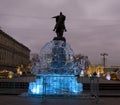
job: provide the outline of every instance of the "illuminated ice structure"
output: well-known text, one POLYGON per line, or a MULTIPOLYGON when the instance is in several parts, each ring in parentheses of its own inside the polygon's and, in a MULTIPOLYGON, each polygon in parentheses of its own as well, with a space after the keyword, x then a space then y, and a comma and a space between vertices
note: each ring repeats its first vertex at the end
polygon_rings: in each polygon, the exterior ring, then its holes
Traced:
POLYGON ((44 45, 40 52, 40 62, 41 63, 37 62, 36 67, 32 68, 35 72, 36 74, 36 81, 34 82, 29 83, 29 87, 28 94, 31 95, 80 95, 80 94, 83 90, 83 84, 77 82, 77 76, 75 75, 79 75, 81 72, 81 68, 74 62, 73 57, 74 53, 69 44, 64 41, 60 40, 53 40, 44 45))

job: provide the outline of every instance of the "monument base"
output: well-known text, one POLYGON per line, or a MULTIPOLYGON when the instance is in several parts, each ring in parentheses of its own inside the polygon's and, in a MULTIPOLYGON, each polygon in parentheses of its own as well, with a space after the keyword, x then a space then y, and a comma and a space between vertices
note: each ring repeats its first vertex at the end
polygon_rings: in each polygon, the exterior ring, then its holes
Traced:
POLYGON ((66 41, 65 37, 54 37, 53 40, 60 40, 66 42, 66 41))

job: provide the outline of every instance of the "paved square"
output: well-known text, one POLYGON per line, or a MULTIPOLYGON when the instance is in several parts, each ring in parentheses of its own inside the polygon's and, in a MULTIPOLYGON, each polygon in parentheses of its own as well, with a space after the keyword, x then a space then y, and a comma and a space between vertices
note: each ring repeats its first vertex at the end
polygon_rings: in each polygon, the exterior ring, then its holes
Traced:
POLYGON ((40 98, 41 97, 29 97, 23 96, 7 95, 0 95, 0 105, 43 105, 41 104, 46 105, 119 105, 120 101, 120 97, 101 97, 99 102, 96 104, 96 103, 93 99, 92 101, 90 100, 72 99, 73 98, 65 99, 47 99, 46 102, 42 102, 40 98))

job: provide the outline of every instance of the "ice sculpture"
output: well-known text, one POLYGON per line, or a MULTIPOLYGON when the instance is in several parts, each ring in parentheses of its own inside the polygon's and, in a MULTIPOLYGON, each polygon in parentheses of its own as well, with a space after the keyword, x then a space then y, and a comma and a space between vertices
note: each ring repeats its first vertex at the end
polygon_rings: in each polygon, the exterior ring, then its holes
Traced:
POLYGON ((61 73, 63 72, 64 73, 73 72, 71 71, 73 68, 73 57, 74 53, 69 44, 63 41, 59 40, 53 40, 49 42, 44 46, 43 47, 40 52, 40 62, 41 60, 40 65, 41 71, 39 72, 47 72, 51 73, 49 72, 56 73, 54 72, 59 73, 57 72, 61 73))
POLYGON ((34 82, 29 83, 29 89, 28 91, 29 95, 44 95, 42 94, 51 95, 76 95, 80 94, 83 89, 83 87, 82 83, 77 83, 77 79, 76 75, 80 75, 81 71, 81 69, 73 59, 74 53, 69 44, 62 40, 53 40, 44 45, 40 52, 40 63, 37 62, 37 67, 32 68, 33 69, 36 71, 36 81, 34 82), (37 71, 36 69, 37 68, 37 71))
POLYGON ((83 91, 83 87, 82 83, 77 83, 76 78, 74 75, 65 75, 61 74, 63 75, 59 74, 44 74, 46 75, 41 74, 39 75, 37 75, 36 80, 36 82, 34 82, 30 83, 29 92, 29 94, 34 95, 44 95, 42 94, 51 95, 76 95, 80 94, 81 91, 83 91))
POLYGON ((28 94, 31 95, 70 95, 79 95, 82 90, 83 90, 83 86, 82 83, 77 83, 76 75, 80 75, 81 73, 82 68, 78 66, 78 65, 73 59, 74 54, 73 51, 70 46, 66 41, 67 40, 63 37, 63 33, 66 31, 67 31, 65 27, 65 16, 60 11, 60 15, 54 17, 52 17, 56 19, 56 24, 53 30, 54 31, 56 32, 57 37, 54 37, 52 41, 49 42, 44 45, 40 52, 40 58, 41 59, 37 60, 41 62, 37 62, 33 63, 36 65, 32 66, 32 71, 35 75, 36 73, 36 81, 34 82, 29 83, 29 87, 28 94))

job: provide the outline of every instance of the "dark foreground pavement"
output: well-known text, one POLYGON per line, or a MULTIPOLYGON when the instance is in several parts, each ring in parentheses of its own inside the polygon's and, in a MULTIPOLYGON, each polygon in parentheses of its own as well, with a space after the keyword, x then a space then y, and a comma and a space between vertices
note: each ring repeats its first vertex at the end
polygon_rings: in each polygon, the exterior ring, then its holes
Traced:
POLYGON ((39 98, 41 97, 32 97, 24 96, 8 95, 0 95, 0 105, 119 105, 120 103, 120 97, 100 97, 100 99, 98 103, 95 102, 95 100, 89 100, 73 99, 72 98, 66 99, 47 99, 46 102, 41 102, 43 101, 39 98))

